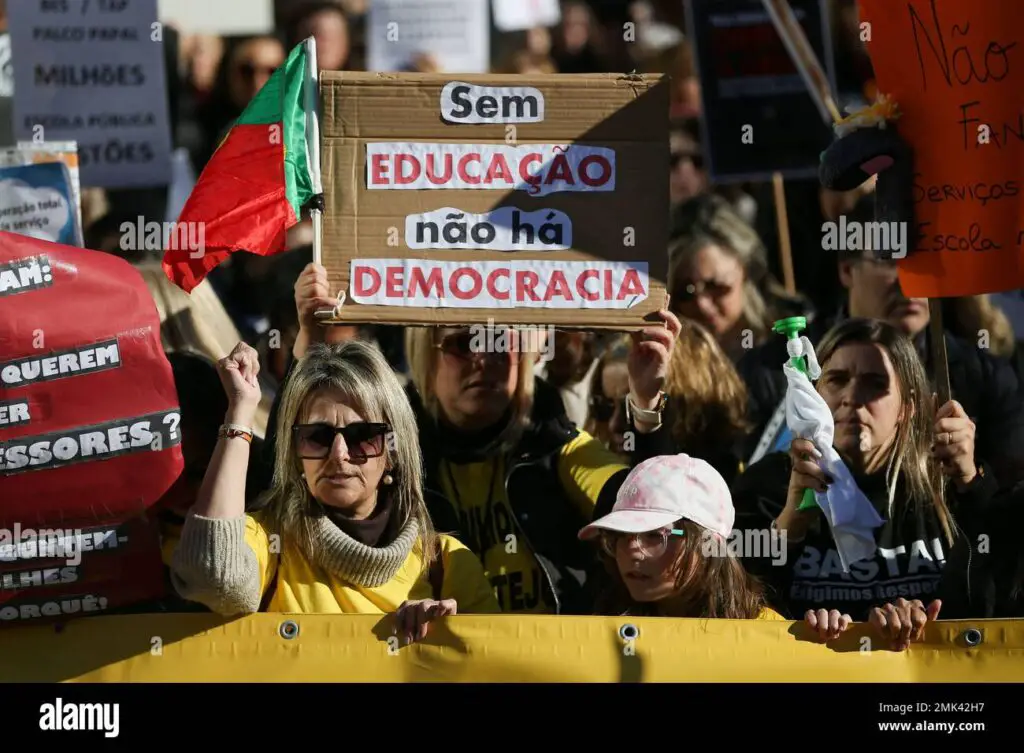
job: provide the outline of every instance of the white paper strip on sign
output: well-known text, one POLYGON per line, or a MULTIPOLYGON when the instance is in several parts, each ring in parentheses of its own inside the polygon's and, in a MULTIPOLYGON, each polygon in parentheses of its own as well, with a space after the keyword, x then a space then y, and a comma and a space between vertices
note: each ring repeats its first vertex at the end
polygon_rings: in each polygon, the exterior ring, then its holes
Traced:
POLYGON ((528 251, 566 250, 572 248, 572 225, 568 215, 558 210, 540 210, 529 212, 512 207, 501 207, 486 213, 467 213, 455 208, 447 207, 435 211, 407 216, 405 242, 410 249, 438 249, 528 251))
POLYGON ((540 261, 443 261, 400 259, 354 259, 351 265, 350 298, 357 303, 368 305, 461 308, 631 309, 649 296, 649 276, 647 263, 540 261))
POLYGON ((441 91, 440 108, 443 119, 448 122, 460 124, 511 123, 535 123, 544 121, 544 97, 541 91, 532 87, 484 87, 456 81, 446 84, 441 91))
POLYGON ((471 189, 482 190, 521 190, 535 196, 565 191, 597 192, 615 190, 615 150, 610 148, 568 144, 530 144, 518 146, 487 144, 374 142, 366 144, 366 188, 373 190, 471 189))

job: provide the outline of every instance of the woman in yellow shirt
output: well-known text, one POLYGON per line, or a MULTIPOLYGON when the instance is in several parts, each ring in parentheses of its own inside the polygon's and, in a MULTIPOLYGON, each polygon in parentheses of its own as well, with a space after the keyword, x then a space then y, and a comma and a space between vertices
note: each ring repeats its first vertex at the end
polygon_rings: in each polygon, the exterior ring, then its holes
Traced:
POLYGON ((786 620, 767 606, 760 583, 744 570, 735 550, 744 543, 734 540, 734 510, 728 486, 720 474, 706 461, 683 454, 656 456, 637 465, 621 485, 613 511, 580 530, 580 539, 599 539, 608 561, 612 584, 598 602, 597 614, 705 618, 786 620))
POLYGON ((264 611, 302 613, 398 613, 397 625, 407 642, 425 637, 430 620, 457 612, 492 613, 500 611, 479 560, 459 541, 436 533, 427 514, 422 485, 422 465, 415 418, 400 382, 378 349, 359 341, 314 346, 297 365, 281 399, 273 480, 259 512, 246 515, 244 490, 254 418, 260 401, 257 351, 242 342, 217 365, 230 406, 195 506, 189 512, 172 559, 172 579, 179 594, 224 615, 264 611))

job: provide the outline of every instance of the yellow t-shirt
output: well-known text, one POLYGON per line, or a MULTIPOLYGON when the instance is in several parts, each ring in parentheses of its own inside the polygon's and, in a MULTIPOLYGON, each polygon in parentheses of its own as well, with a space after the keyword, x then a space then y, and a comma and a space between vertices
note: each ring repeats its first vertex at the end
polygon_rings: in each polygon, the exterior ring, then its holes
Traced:
MULTIPOLYGON (((545 577, 514 516, 506 494, 505 481, 507 465, 504 459, 489 459, 470 464, 450 464, 443 461, 441 471, 445 494, 455 507, 460 520, 460 538, 470 549, 478 554, 503 612, 514 613, 553 613, 555 608, 547 591, 545 577)), ((562 488, 586 522, 591 519, 600 492, 610 477, 627 466, 590 435, 582 431, 560 449, 558 461, 558 473, 562 488)))
POLYGON ((448 465, 444 479, 446 494, 456 507, 460 522, 460 537, 471 550, 479 553, 484 570, 502 611, 517 613, 552 613, 555 605, 549 603, 543 573, 514 517, 505 492, 504 475, 505 463, 500 458, 470 464, 448 465))
POLYGON ((775 610, 766 607, 764 607, 757 619, 761 620, 780 621, 789 621, 775 610))

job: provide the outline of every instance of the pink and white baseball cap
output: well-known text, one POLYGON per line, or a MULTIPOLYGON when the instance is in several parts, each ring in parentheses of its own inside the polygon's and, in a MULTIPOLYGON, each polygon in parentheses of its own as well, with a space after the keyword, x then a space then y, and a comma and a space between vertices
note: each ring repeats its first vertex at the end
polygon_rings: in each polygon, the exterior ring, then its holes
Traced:
POLYGON ((706 461, 683 454, 653 457, 639 464, 629 473, 618 493, 616 502, 611 512, 581 529, 577 537, 584 540, 595 538, 603 530, 633 533, 653 531, 672 524, 679 519, 687 519, 727 539, 732 534, 735 517, 735 511, 728 486, 720 474, 706 461))

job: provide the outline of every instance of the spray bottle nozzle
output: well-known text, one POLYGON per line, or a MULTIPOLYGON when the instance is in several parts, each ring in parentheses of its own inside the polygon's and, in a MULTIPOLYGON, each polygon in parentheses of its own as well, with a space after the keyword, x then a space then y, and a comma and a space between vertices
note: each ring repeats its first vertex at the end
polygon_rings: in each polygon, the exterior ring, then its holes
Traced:
MULTIPOLYGON (((785 318, 774 322, 772 329, 776 333, 785 335, 788 340, 799 340, 801 331, 807 327, 807 321, 805 317, 798 316, 785 318)), ((806 375, 808 372, 804 357, 795 357, 790 359, 789 364, 806 375)))
POLYGON ((806 329, 807 325, 807 321, 805 317, 798 316, 785 318, 777 321, 773 324, 773 332, 784 335, 789 339, 798 339, 802 330, 806 329))
MULTIPOLYGON (((807 328, 807 318, 798 316, 785 318, 774 322, 772 329, 774 333, 785 335, 788 340, 799 340, 801 331, 807 328)), ((802 511, 814 508, 816 504, 814 492, 807 488, 798 509, 802 511)), ((789 364, 803 373, 808 375, 808 370, 805 357, 790 357, 789 364)))

